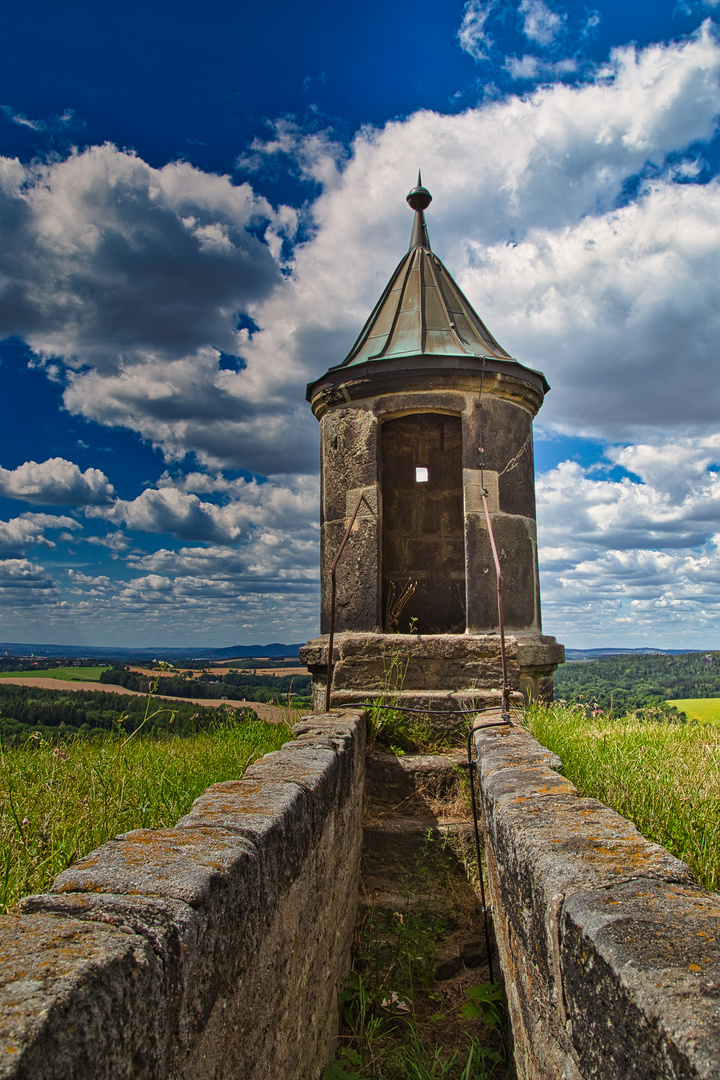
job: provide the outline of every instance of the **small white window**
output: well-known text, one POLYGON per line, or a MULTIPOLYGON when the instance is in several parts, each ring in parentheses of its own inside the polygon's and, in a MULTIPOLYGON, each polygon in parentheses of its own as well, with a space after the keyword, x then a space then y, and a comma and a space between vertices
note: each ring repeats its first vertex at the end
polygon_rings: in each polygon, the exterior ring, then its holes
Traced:
POLYGON ((416 482, 420 483, 422 482, 426 482, 429 480, 428 467, 416 467, 416 482))

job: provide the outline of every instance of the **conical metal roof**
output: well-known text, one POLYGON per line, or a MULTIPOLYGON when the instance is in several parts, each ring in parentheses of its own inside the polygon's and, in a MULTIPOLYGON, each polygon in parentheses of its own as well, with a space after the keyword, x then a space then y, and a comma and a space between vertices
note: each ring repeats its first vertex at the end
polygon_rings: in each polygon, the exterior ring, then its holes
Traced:
POLYGON ((444 356, 485 358, 505 361, 514 360, 499 344, 488 330, 441 261, 431 250, 424 213, 432 198, 418 175, 418 184, 406 197, 415 213, 409 251, 402 259, 347 357, 334 369, 410 357, 421 359, 444 356))

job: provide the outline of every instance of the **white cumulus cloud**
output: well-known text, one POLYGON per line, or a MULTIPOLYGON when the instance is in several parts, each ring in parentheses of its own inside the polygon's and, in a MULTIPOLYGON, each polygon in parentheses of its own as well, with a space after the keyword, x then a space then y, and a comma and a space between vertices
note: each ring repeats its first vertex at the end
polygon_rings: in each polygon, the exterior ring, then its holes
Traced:
POLYGON ((44 605, 55 596, 56 588, 51 576, 43 567, 24 558, 0 559, 0 605, 7 606, 44 605))
POLYGON ((607 439, 641 438, 646 431, 715 430, 720 403, 720 385, 717 379, 717 344, 720 326, 720 183, 716 179, 705 185, 654 183, 636 202, 602 215, 589 215, 567 228, 529 230, 521 244, 484 246, 468 242, 466 263, 458 278, 481 312, 492 312, 491 328, 507 349, 529 366, 543 369, 553 387, 538 422, 607 439))
POLYGON ((167 475, 161 479, 161 486, 146 490, 133 500, 117 500, 110 507, 86 509, 88 516, 104 518, 133 530, 149 533, 169 533, 182 540, 224 544, 233 544, 242 539, 248 539, 252 531, 258 529, 283 531, 289 535, 296 531, 316 533, 318 486, 314 478, 298 479, 292 489, 276 481, 261 483, 239 479, 234 481, 194 473, 176 483, 167 475), (198 489, 204 493, 218 491, 231 498, 221 502, 204 501, 194 492, 198 489))
MULTIPOLYGON (((156 170, 134 155, 105 144, 64 159, 24 166, 14 159, 0 158, 0 336, 20 336, 44 359, 55 380, 67 380, 66 405, 71 411, 105 424, 128 427, 178 457, 193 449, 210 460, 233 458, 231 447, 241 447, 241 456, 260 459, 265 472, 271 470, 289 422, 272 418, 278 395, 253 387, 253 377, 239 378, 242 360, 223 365, 222 353, 240 357, 247 334, 237 328, 239 316, 283 282, 276 257, 280 237, 293 235, 297 214, 289 208, 274 209, 248 186, 175 162, 156 170)), ((280 387, 282 359, 274 365, 280 387)))
POLYGON ((147 349, 167 357, 187 356, 208 343, 231 350, 235 343, 232 318, 247 302, 268 292, 278 280, 278 269, 266 245, 250 230, 278 219, 268 204, 245 185, 233 186, 228 178, 206 174, 184 163, 173 163, 156 170, 134 155, 107 145, 92 148, 63 160, 24 166, 15 160, 3 159, 0 186, 4 239, 0 261, 0 335, 21 335, 39 352, 62 357, 68 362, 115 368, 121 355, 128 359, 147 349))
POLYGON ((720 439, 719 435, 609 448, 606 455, 609 465, 588 470, 568 460, 537 479, 540 556, 543 584, 544 623, 547 629, 560 625, 570 641, 604 640, 652 644, 651 637, 662 626, 660 645, 677 644, 679 637, 701 648, 715 629, 720 612, 720 439), (612 464, 630 472, 617 479, 602 475, 612 464))
POLYGON ((40 463, 29 461, 11 470, 0 467, 0 495, 25 501, 49 505, 99 505, 110 502, 115 496, 114 489, 103 472, 95 468, 88 468, 84 472, 75 464, 63 458, 55 457, 40 463))
POLYGON ((38 513, 28 513, 6 521, 0 521, 0 555, 21 555, 31 544, 39 544, 48 548, 54 548, 57 543, 46 536, 47 529, 65 529, 76 530, 80 528, 79 523, 70 517, 38 513))

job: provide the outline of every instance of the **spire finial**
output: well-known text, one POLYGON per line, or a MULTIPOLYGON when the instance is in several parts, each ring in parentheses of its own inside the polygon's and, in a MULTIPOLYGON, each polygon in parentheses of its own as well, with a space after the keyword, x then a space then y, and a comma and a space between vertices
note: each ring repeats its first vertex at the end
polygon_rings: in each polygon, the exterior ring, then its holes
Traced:
POLYGON ((406 197, 409 204, 414 210, 421 212, 425 210, 430 204, 432 200, 432 196, 428 190, 422 185, 421 173, 419 169, 418 176, 417 186, 411 190, 406 197))
POLYGON ((410 241, 409 250, 419 246, 424 248, 431 249, 424 215, 424 211, 430 204, 432 200, 432 195, 422 184, 421 172, 419 169, 417 185, 408 194, 406 198, 408 203, 416 212, 410 241))

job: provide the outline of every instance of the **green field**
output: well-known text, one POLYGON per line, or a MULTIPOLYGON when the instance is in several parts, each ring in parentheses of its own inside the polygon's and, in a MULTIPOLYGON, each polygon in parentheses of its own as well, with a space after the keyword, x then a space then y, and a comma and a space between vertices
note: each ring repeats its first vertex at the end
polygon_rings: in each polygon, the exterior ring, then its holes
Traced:
POLYGON ((291 735, 285 724, 269 724, 256 720, 228 721, 208 731, 189 736, 101 735, 87 739, 79 737, 61 744, 32 735, 19 747, 0 746, 0 913, 8 912, 23 895, 46 890, 59 872, 115 835, 138 828, 172 827, 190 808, 192 803, 211 783, 240 777, 249 764, 265 753, 279 748, 291 735))
POLYGON ((676 706, 679 711, 684 711, 689 718, 701 721, 716 722, 720 722, 720 698, 678 699, 669 701, 668 704, 672 706, 676 706))
POLYGON ((687 699, 673 702, 690 715, 689 705, 716 705, 711 718, 691 719, 687 722, 670 722, 666 719, 591 717, 580 708, 533 706, 525 713, 525 722, 534 736, 563 759, 564 773, 577 787, 581 795, 597 798, 634 823, 643 834, 687 862, 700 882, 709 889, 720 889, 720 726, 717 709, 720 702, 704 699, 690 703, 687 699))
POLYGON ((108 665, 88 667, 71 667, 44 669, 37 669, 21 671, 8 671, 0 673, 0 678, 9 678, 36 677, 51 678, 66 681, 99 682, 100 673, 106 669, 108 665))

